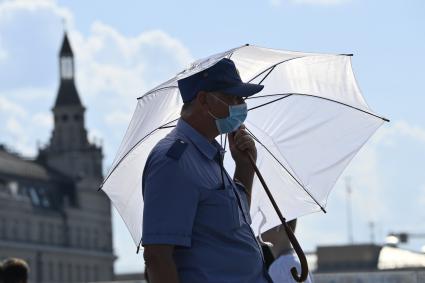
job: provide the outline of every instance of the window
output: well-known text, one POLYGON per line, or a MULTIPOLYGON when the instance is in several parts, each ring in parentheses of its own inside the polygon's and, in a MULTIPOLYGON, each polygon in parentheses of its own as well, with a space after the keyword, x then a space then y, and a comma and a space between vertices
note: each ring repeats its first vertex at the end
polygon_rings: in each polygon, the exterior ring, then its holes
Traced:
POLYGON ((1 218, 0 221, 0 238, 4 238, 3 239, 7 238, 7 220, 5 218, 1 218))
POLYGON ((49 277, 48 275, 49 281, 54 281, 54 276, 53 263, 50 261, 48 264, 48 271, 49 277))
POLYGON ((99 276, 98 272, 99 274, 99 269, 97 265, 95 265, 93 269, 94 271, 94 281, 98 281, 99 280, 99 276))
POLYGON ((54 232, 53 230, 54 228, 52 223, 48 223, 47 226, 47 234, 48 240, 47 240, 49 244, 52 244, 54 240, 54 232))
POLYGON ((88 282, 91 280, 90 275, 90 269, 88 265, 85 266, 84 277, 85 275, 84 279, 87 283, 88 282))
POLYGON ((19 232, 19 224, 18 220, 15 219, 13 222, 12 233, 12 237, 16 240, 17 240, 21 239, 21 236, 19 232))
POLYGON ((77 282, 81 282, 82 277, 81 274, 81 269, 80 265, 77 265, 76 268, 76 272, 75 270, 76 276, 76 280, 77 282))
POLYGON ((62 227, 59 223, 56 227, 56 242, 59 246, 60 245, 64 244, 65 241, 64 240, 63 234, 62 227))
POLYGON ((30 187, 29 189, 29 193, 31 201, 33 205, 38 206, 40 205, 40 199, 37 193, 35 188, 34 187, 30 187))
POLYGON ((18 183, 16 182, 11 182, 8 184, 11 194, 15 196, 18 194, 18 183))
POLYGON ((99 234, 97 229, 94 230, 93 243, 93 248, 96 249, 98 248, 98 242, 99 234))
POLYGON ((61 57, 61 75, 63 79, 72 79, 73 75, 73 61, 72 57, 65 56, 67 57, 61 57))
POLYGON ((7 181, 3 179, 0 179, 0 193, 7 193, 8 185, 7 181))
POLYGON ((85 237, 84 242, 84 247, 90 248, 91 244, 90 246, 90 232, 89 228, 86 227, 84 230, 85 237))
POLYGON ((63 115, 62 116, 62 121, 65 122, 68 120, 68 116, 65 114, 63 115))
POLYGON ((72 270, 72 265, 70 262, 67 267, 68 278, 68 282, 72 282, 73 281, 72 270))
POLYGON ((63 265, 60 261, 58 264, 58 272, 59 282, 63 282, 63 271, 64 273, 63 266, 63 265))
POLYGON ((80 247, 81 245, 81 229, 82 228, 78 227, 76 229, 76 247, 80 247))
POLYGON ((32 241, 31 236, 31 222, 28 220, 26 220, 25 223, 25 228, 24 226, 25 232, 25 240, 29 242, 31 242, 32 241))
POLYGON ((39 224, 39 242, 44 243, 45 239, 45 233, 44 228, 45 230, 44 224, 45 223, 41 222, 39 224))

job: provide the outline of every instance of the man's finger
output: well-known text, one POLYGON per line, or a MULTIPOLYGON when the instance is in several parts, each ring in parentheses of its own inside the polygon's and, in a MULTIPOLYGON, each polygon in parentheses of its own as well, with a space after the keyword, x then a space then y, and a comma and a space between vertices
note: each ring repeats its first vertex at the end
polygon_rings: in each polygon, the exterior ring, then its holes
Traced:
POLYGON ((237 145, 244 142, 249 140, 253 140, 247 133, 246 135, 242 135, 238 137, 238 138, 234 140, 237 145))
POLYGON ((236 132, 234 137, 235 139, 236 140, 243 136, 250 136, 247 131, 243 130, 245 129, 241 129, 236 132))
POLYGON ((255 142, 251 140, 248 140, 244 142, 237 145, 237 148, 242 151, 246 150, 247 149, 253 148, 255 144, 255 142))

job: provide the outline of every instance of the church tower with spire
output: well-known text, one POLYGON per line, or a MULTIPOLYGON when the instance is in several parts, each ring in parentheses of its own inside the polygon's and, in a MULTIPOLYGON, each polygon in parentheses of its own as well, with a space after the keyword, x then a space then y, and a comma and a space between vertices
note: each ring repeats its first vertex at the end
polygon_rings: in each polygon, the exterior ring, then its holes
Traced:
POLYGON ((47 165, 57 170, 61 173, 74 179, 80 179, 86 177, 102 180, 102 150, 100 146, 89 143, 87 136, 87 131, 85 127, 85 107, 83 106, 75 84, 75 66, 73 52, 67 34, 65 33, 59 55, 60 84, 53 109, 54 121, 54 128, 51 136, 50 143, 43 151, 43 156, 47 165))
POLYGON ((106 194, 98 189, 102 181, 102 147, 88 140, 85 124, 85 109, 76 87, 74 54, 68 37, 65 32, 59 54, 59 69, 60 77, 58 90, 53 108, 54 124, 50 139, 46 145, 40 148, 36 159, 25 158, 10 151, 0 144, 0 260, 18 255, 27 261, 31 269, 29 281, 34 283, 81 282, 109 282, 114 279, 114 262, 116 258, 113 250, 111 204, 106 194))

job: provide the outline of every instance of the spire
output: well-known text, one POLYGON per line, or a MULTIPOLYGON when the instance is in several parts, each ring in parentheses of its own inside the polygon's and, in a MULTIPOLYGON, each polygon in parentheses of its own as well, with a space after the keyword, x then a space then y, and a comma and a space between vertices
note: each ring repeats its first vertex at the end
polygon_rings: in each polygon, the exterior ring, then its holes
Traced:
POLYGON ((73 54, 66 31, 64 34, 64 38, 62 44, 61 51, 60 49, 59 57, 68 57, 68 56, 72 57, 73 55, 73 54))
POLYGON ((74 81, 74 61, 73 54, 69 40, 66 32, 64 32, 64 36, 61 48, 59 54, 60 78, 60 85, 54 108, 68 106, 82 106, 74 81))

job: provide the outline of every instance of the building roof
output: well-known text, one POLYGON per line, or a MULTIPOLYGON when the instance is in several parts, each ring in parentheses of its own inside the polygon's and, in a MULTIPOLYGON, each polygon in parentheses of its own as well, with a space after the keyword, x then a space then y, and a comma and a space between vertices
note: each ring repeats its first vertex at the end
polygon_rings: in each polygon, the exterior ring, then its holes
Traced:
POLYGON ((9 175, 20 177, 41 180, 46 182, 49 178, 49 174, 48 170, 41 165, 36 163, 33 161, 24 158, 7 150, 3 145, 0 145, 0 174, 9 175))
POLYGON ((55 105, 54 107, 71 106, 82 106, 82 104, 73 80, 62 80, 59 89, 58 94, 56 98, 55 105))
POLYGON ((62 47, 61 47, 59 55, 62 56, 73 56, 73 54, 72 49, 67 35, 65 32, 64 37, 62 44, 62 47))
POLYGON ((67 197, 71 205, 75 205, 74 186, 73 180, 33 160, 27 159, 9 151, 2 145, 0 145, 0 187, 4 189, 0 191, 3 196, 8 195, 13 198, 18 199, 28 199, 36 207, 47 209, 60 210, 63 205, 64 197, 67 197))
POLYGON ((384 246, 380 252, 378 264, 378 269, 416 268, 420 267, 425 268, 425 253, 421 253, 395 247, 388 246, 384 246))

